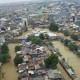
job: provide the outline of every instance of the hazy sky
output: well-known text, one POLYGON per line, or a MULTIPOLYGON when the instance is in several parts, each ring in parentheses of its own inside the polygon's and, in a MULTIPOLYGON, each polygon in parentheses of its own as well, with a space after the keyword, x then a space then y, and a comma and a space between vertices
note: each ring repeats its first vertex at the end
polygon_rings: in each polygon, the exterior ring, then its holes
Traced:
POLYGON ((31 0, 0 0, 0 3, 6 3, 15 2, 26 1, 33 1, 31 0))

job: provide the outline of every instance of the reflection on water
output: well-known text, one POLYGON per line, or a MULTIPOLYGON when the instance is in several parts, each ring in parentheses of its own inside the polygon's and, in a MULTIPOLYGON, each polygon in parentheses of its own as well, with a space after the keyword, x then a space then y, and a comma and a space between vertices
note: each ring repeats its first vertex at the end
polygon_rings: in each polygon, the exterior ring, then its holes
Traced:
POLYGON ((14 65, 13 60, 15 56, 15 54, 14 47, 18 44, 9 44, 9 50, 10 48, 9 52, 11 57, 11 61, 7 63, 2 66, 2 73, 4 73, 4 78, 3 76, 4 79, 2 80, 18 80, 17 76, 18 78, 18 75, 16 71, 16 67, 14 65))
POLYGON ((60 52, 65 59, 68 64, 73 67, 74 70, 77 76, 80 78, 80 58, 79 58, 72 52, 60 42, 58 41, 53 41, 54 46, 59 49, 60 52))

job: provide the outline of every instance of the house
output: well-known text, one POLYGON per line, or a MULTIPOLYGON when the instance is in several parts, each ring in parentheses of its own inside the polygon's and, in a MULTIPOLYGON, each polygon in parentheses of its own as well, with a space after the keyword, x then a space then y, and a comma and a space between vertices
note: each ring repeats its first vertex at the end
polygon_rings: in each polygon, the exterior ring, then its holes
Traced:
POLYGON ((28 56, 26 56, 28 55, 24 56, 23 60, 24 62, 28 62, 28 56))
POLYGON ((32 34, 35 34, 33 35, 38 36, 42 33, 43 34, 47 34, 47 32, 45 31, 39 30, 36 30, 32 31, 32 34))
POLYGON ((4 36, 1 36, 0 39, 0 44, 2 45, 5 41, 5 40, 4 36))
POLYGON ((48 33, 49 38, 52 40, 54 40, 58 38, 58 36, 57 35, 52 33, 48 33))
POLYGON ((56 70, 50 70, 52 69, 48 70, 48 78, 52 80, 62 80, 62 75, 56 70))

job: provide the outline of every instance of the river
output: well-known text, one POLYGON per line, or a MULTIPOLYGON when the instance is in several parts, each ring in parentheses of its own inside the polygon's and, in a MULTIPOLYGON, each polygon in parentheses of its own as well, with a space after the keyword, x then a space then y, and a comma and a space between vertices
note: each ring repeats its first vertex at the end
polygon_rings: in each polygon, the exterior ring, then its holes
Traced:
MULTIPOLYGON (((60 63, 58 63, 57 68, 60 73, 61 73, 65 80, 73 80, 71 78, 64 69, 60 63)), ((52 53, 46 45, 45 48, 46 52, 47 50, 48 55, 51 55, 52 53)))
POLYGON ((15 53, 14 49, 17 44, 10 44, 8 45, 9 49, 9 53, 11 57, 11 61, 3 65, 2 66, 2 73, 4 73, 4 76, 2 80, 18 80, 18 75, 16 71, 16 68, 13 62, 13 60, 16 54, 15 53))
POLYGON ((78 57, 76 56, 78 55, 76 55, 65 46, 59 41, 53 41, 53 45, 57 48, 59 49, 59 51, 63 57, 64 59, 65 57, 66 62, 71 66, 73 67, 74 71, 78 78, 80 78, 80 58, 78 57))

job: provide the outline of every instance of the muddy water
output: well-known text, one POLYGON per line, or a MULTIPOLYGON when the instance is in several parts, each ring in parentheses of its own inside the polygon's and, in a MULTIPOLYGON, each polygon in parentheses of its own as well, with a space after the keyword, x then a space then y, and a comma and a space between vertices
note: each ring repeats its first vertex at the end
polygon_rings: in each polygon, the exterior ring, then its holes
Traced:
POLYGON ((64 79, 67 80, 73 80, 71 78, 66 72, 60 64, 59 65, 58 63, 57 68, 63 76, 64 79))
POLYGON ((68 64, 73 67, 74 70, 77 76, 80 78, 80 58, 79 58, 71 51, 66 47, 59 41, 53 41, 54 46, 59 49, 59 51, 65 59, 68 64))
POLYGON ((25 36, 30 34, 33 30, 41 30, 45 31, 50 32, 48 29, 36 28, 35 29, 29 28, 27 32, 24 33, 20 36, 16 37, 16 39, 25 38, 25 36))
MULTIPOLYGON (((55 46, 55 47, 59 48, 60 51, 63 56, 70 65, 73 66, 74 69, 79 78, 80 78, 80 62, 79 64, 80 59, 75 55, 74 56, 74 52, 73 54, 72 52, 67 49, 69 48, 64 47, 60 42, 56 41, 54 42, 53 42, 55 46)), ((2 66, 2 71, 4 74, 4 79, 2 80, 17 80, 18 75, 16 71, 16 69, 14 65, 13 60, 16 54, 15 55, 14 47, 18 44, 9 44, 9 47, 10 51, 9 52, 11 56, 11 61, 10 62, 5 64, 5 65, 2 66)), ((15 37, 19 39, 20 38, 25 38, 25 35, 31 34, 29 33, 34 29, 29 29, 28 32, 23 33, 23 35, 17 37, 15 37)), ((59 70, 61 70, 64 76, 64 72, 65 73, 65 77, 67 75, 61 67, 59 65, 59 70)), ((48 31, 49 33, 49 30, 47 29, 43 29, 37 28, 33 30, 38 30, 36 29, 41 30, 48 31)), ((50 55, 50 51, 48 50, 47 51, 50 55)), ((65 80, 71 80, 66 77, 68 79, 65 80)), ((60 35, 64 36, 61 34, 60 34, 60 35)), ((47 49, 47 48, 46 47, 46 49, 47 49)))
POLYGON ((2 80, 18 80, 17 76, 18 78, 18 75, 16 71, 16 67, 14 65, 13 60, 16 54, 15 55, 14 47, 18 44, 10 44, 8 45, 10 50, 9 49, 9 53, 11 57, 11 61, 7 63, 2 66, 2 73, 4 73, 4 76, 2 80))
POLYGON ((31 32, 32 31, 36 29, 29 28, 27 32, 24 32, 21 36, 17 36, 16 39, 18 39, 25 38, 27 34, 28 36, 31 32))
MULTIPOLYGON (((65 80, 73 80, 71 78, 66 72, 63 68, 60 63, 58 63, 57 68, 60 72, 65 80)), ((49 47, 45 46, 45 50, 47 51, 48 55, 51 55, 53 53, 47 48, 49 47)))

